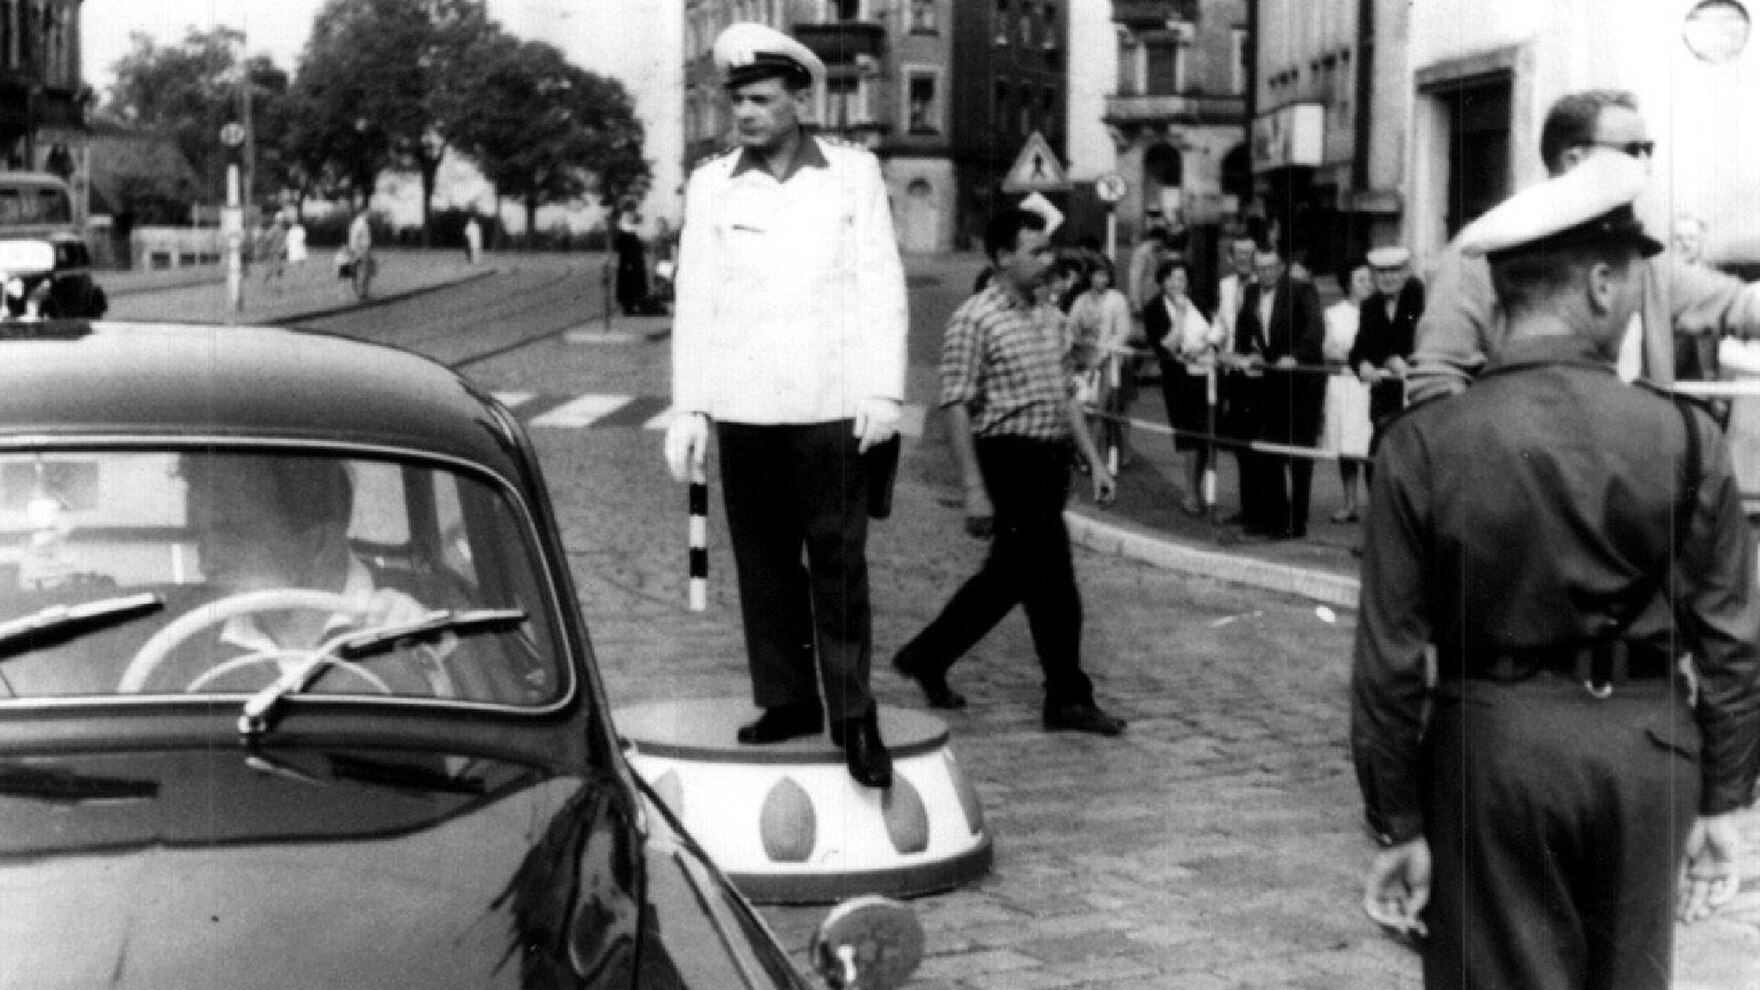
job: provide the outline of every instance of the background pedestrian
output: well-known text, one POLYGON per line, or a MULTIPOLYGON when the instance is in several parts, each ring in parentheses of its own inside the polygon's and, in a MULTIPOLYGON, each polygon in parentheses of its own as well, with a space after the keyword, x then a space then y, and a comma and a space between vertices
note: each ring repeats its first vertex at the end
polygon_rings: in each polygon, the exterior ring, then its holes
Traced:
MULTIPOLYGON (((1283 257, 1268 248, 1255 254, 1256 281, 1245 289, 1236 329, 1236 352, 1245 356, 1248 367, 1262 371, 1254 438, 1281 446, 1315 447, 1322 422, 1326 378, 1317 372, 1323 361, 1324 321, 1314 285, 1290 277, 1283 257)), ((1305 538, 1314 461, 1308 457, 1282 453, 1257 453, 1243 457, 1243 501, 1249 488, 1259 497, 1257 525, 1248 524, 1273 540, 1305 538)))
POLYGON ((993 216, 985 228, 985 247, 996 277, 952 314, 943 342, 940 401, 948 416, 966 499, 966 530, 993 541, 982 569, 964 583, 935 619, 895 656, 894 667, 918 683, 932 708, 960 708, 966 700, 946 683, 947 670, 983 638, 1018 603, 1025 608, 1044 679, 1043 727, 1048 731, 1074 731, 1116 736, 1125 723, 1100 709, 1080 660, 1082 610, 1063 513, 1068 494, 1071 441, 1089 465, 1095 501, 1108 503, 1115 492, 1113 479, 1089 436, 1081 407, 1072 394, 1063 317, 1055 307, 1036 301, 1034 291, 1051 266, 1051 253, 1042 218, 1018 209, 993 216))
POLYGON ((1425 308, 1424 284, 1412 275, 1408 249, 1389 245, 1369 251, 1368 258, 1377 291, 1363 303, 1360 328, 1348 359, 1361 381, 1370 384, 1371 457, 1387 422, 1406 406, 1406 380, 1415 343, 1415 332, 1425 308))
POLYGON ((1322 352, 1327 363, 1342 366, 1344 372, 1327 376, 1321 447, 1337 455, 1344 505, 1330 516, 1333 523, 1354 523, 1360 520, 1358 489, 1359 468, 1369 454, 1371 425, 1369 387, 1352 368, 1350 357, 1353 345, 1358 335, 1362 304, 1376 291, 1373 277, 1366 260, 1341 266, 1338 279, 1345 296, 1324 311, 1326 337, 1322 352))
POLYGON ((1210 465, 1211 443, 1206 437, 1211 433, 1209 402, 1209 374, 1221 338, 1191 299, 1189 269, 1182 259, 1165 260, 1157 274, 1161 294, 1143 310, 1144 336, 1159 360, 1161 385, 1169 423, 1174 429, 1173 446, 1185 465, 1186 488, 1180 499, 1181 510, 1192 516, 1204 511, 1203 478, 1210 465))

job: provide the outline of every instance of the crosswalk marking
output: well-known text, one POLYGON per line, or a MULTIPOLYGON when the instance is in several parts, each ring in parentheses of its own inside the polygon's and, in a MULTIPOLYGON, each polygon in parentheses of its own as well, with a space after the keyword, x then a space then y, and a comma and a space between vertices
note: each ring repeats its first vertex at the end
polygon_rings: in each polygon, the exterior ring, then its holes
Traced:
POLYGON ((631 401, 632 397, 612 395, 584 395, 567 402, 531 420, 531 425, 535 427, 555 427, 576 428, 590 426, 596 421, 631 401))
MULTIPOLYGON (((590 394, 575 396, 555 396, 523 391, 496 391, 493 396, 514 411, 517 418, 531 427, 549 429, 632 428, 650 431, 664 430, 676 413, 668 399, 662 397, 607 394, 590 394)), ((899 428, 901 434, 914 438, 922 436, 926 411, 923 405, 907 404, 902 407, 899 428)))

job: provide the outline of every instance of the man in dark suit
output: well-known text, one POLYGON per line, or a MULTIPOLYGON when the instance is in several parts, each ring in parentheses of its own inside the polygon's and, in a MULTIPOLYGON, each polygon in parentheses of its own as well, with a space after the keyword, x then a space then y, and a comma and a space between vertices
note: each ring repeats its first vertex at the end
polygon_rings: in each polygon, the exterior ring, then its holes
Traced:
POLYGON ((1370 419, 1375 431, 1370 450, 1373 457, 1388 419, 1405 407, 1405 374, 1413 351, 1416 328, 1424 309, 1424 285, 1411 274, 1409 250, 1391 245, 1370 251, 1367 257, 1378 290, 1362 306, 1358 333, 1347 360, 1360 379, 1371 387, 1370 419))
MULTIPOLYGON (((1284 259, 1274 250, 1261 250, 1255 257, 1256 281, 1243 291, 1233 350, 1249 364, 1264 364, 1258 407, 1258 439, 1272 444, 1313 447, 1319 439, 1325 390, 1325 377, 1313 371, 1295 369, 1297 365, 1317 367, 1323 364, 1324 322, 1314 285, 1289 278, 1284 259)), ((1312 459, 1277 453, 1257 453, 1246 461, 1251 466, 1243 479, 1243 504, 1256 504, 1262 514, 1249 521, 1249 529, 1262 528, 1271 540, 1305 537, 1313 467, 1312 459), (1252 500, 1246 495, 1249 484, 1258 492, 1252 500)))

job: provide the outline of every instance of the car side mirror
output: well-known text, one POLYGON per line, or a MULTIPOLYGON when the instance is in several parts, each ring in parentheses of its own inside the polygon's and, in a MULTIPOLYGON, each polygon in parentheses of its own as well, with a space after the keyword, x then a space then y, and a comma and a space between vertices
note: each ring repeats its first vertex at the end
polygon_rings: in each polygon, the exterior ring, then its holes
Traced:
POLYGON ((832 909, 819 927, 811 944, 810 957, 815 970, 831 990, 895 990, 905 984, 922 959, 924 937, 923 928, 911 908, 895 900, 871 895, 844 901, 832 909))

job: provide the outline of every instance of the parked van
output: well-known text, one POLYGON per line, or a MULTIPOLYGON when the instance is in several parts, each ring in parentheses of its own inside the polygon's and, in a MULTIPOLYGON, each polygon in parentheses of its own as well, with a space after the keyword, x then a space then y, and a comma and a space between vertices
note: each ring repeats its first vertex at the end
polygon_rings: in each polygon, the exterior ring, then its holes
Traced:
POLYGON ((49 244, 54 252, 54 267, 50 274, 45 313, 60 317, 93 319, 103 316, 108 307, 104 291, 92 280, 90 252, 74 222, 71 193, 66 183, 55 174, 36 172, 0 172, 0 241, 37 241, 49 244))

